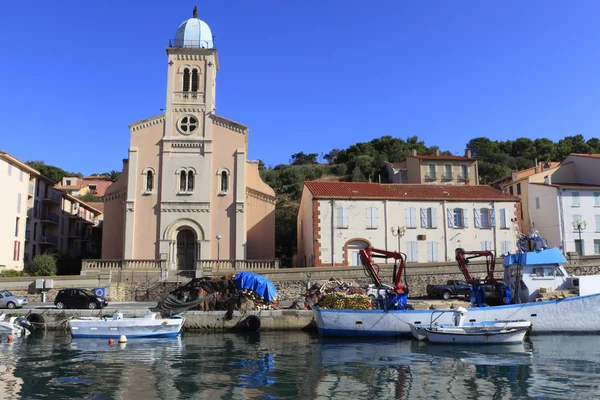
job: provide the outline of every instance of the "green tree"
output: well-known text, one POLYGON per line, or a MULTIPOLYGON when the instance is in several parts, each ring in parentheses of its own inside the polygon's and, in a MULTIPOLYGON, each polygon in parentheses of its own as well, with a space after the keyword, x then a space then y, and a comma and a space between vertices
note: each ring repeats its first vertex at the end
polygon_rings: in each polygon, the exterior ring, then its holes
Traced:
POLYGON ((32 271, 33 275, 40 276, 52 276, 56 275, 57 269, 56 257, 51 254, 39 254, 34 257, 32 261, 32 271))
POLYGON ((112 170, 102 175, 106 178, 104 179, 112 182, 116 182, 120 176, 121 174, 121 172, 114 170, 112 170))
POLYGON ((318 153, 312 153, 306 154, 302 152, 298 152, 300 153, 292 154, 290 164, 293 165, 317 164, 318 153))
POLYGON ((80 173, 68 172, 60 168, 51 165, 47 165, 44 161, 26 161, 26 165, 27 164, 38 171, 43 175, 49 178, 58 183, 60 183, 64 177, 83 177, 83 174, 80 173))

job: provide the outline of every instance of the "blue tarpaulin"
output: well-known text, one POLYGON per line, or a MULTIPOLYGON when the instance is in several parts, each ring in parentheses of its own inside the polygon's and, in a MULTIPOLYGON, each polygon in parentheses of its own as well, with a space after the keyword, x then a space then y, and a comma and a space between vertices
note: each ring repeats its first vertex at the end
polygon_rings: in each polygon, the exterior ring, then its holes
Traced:
POLYGON ((276 288, 270 280, 257 274, 243 271, 237 274, 235 280, 236 287, 238 290, 247 289, 254 291, 264 298, 267 302, 271 302, 278 294, 276 288))

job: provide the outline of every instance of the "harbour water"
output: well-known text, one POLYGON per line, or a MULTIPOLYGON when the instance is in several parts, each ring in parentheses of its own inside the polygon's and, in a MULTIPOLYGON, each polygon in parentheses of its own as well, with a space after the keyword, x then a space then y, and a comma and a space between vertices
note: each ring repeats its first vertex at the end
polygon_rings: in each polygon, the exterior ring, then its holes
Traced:
POLYGON ((429 345, 409 340, 360 340, 324 339, 307 333, 189 334, 177 339, 163 340, 130 340, 125 346, 109 346, 106 340, 74 340, 64 333, 50 332, 7 343, 0 343, 0 399, 270 399, 274 398, 289 399, 394 399, 399 398, 422 399, 477 399, 486 398, 501 399, 600 398, 600 335, 547 335, 530 337, 523 345, 476 347, 429 345))

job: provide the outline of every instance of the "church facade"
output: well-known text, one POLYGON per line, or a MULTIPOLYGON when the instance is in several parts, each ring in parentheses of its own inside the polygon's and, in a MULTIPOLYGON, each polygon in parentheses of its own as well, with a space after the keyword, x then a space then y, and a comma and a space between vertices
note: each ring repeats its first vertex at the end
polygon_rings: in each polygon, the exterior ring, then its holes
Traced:
POLYGON ((210 28, 198 18, 194 8, 194 16, 181 24, 167 49, 168 69, 166 105, 165 113, 130 124, 130 146, 121 177, 106 190, 102 259, 165 260, 170 269, 195 270, 200 260, 266 260, 275 258, 275 193, 259 176, 258 162, 248 160, 248 127, 215 114, 216 79, 219 63, 210 28))

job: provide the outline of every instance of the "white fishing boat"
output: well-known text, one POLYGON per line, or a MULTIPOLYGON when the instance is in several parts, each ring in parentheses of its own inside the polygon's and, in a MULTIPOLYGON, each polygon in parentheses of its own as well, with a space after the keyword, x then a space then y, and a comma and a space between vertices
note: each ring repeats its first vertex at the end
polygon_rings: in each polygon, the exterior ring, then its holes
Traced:
POLYGON ((6 321, 6 314, 0 314, 0 331, 2 335, 11 335, 14 337, 22 337, 30 334, 33 328, 24 316, 18 317, 11 317, 6 321))
MULTIPOLYGON (((548 248, 544 245, 529 246, 534 251, 524 251, 523 247, 519 253, 506 255, 503 260, 504 270, 504 283, 511 292, 512 304, 504 305, 478 307, 475 300, 464 323, 479 323, 483 321, 520 320, 531 321, 531 333, 568 332, 600 332, 600 275, 582 276, 569 276, 563 266, 567 261, 557 248, 548 248), (541 291, 557 293, 557 298, 538 302, 541 291)), ((401 309, 350 310, 346 309, 323 309, 313 305, 313 311, 316 324, 321 335, 370 336, 397 336, 410 334, 412 325, 428 324, 431 320, 434 312, 445 311, 438 319, 439 324, 453 324, 452 310, 412 310, 408 307, 401 309)), ((540 238, 530 236, 527 240, 538 243, 540 238)))
POLYGON ((513 344, 522 342, 527 331, 527 328, 495 328, 481 327, 469 329, 462 327, 434 327, 430 328, 425 328, 425 332, 428 341, 433 343, 450 344, 513 344))
POLYGON ((69 320, 69 327, 73 338, 109 338, 118 339, 122 334, 129 338, 154 337, 177 337, 181 332, 185 318, 181 316, 169 318, 160 318, 159 313, 152 313, 140 318, 124 318, 122 313, 115 313, 111 318, 101 317, 85 317, 69 320))
POLYGON ((412 337, 420 341, 427 339, 427 329, 443 329, 448 330, 452 328, 460 328, 461 331, 470 332, 498 330, 501 329, 519 329, 523 328, 526 330, 531 327, 531 322, 527 320, 498 320, 474 322, 465 322, 467 309, 460 307, 451 311, 435 311, 431 313, 431 322, 422 324, 411 324, 410 329, 412 337), (448 324, 441 324, 437 321, 442 315, 451 312, 452 314, 452 323, 448 324))

